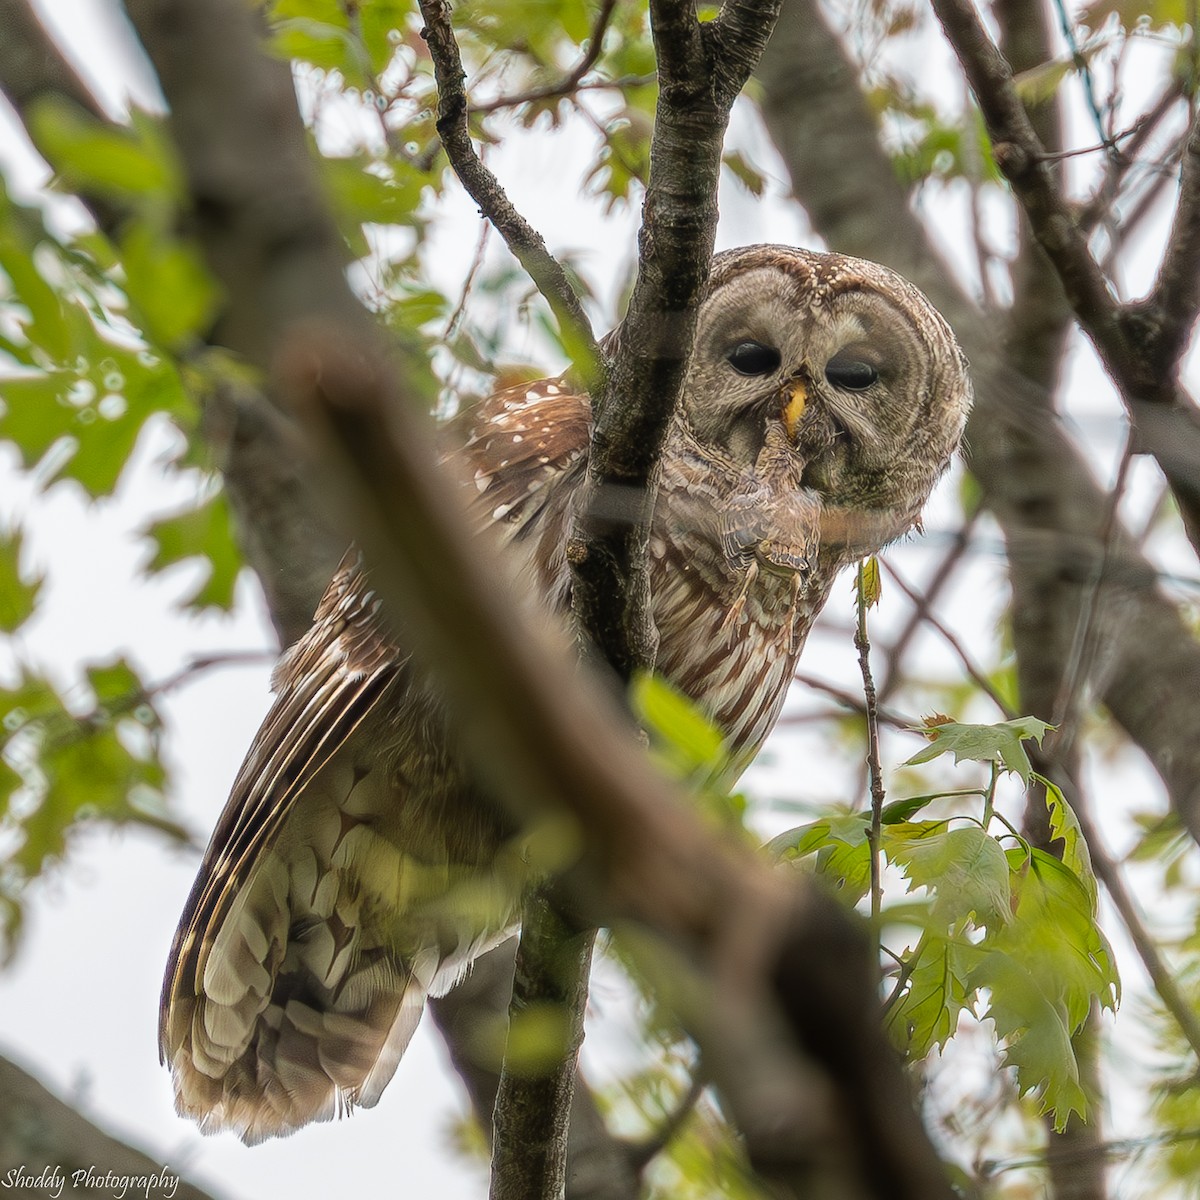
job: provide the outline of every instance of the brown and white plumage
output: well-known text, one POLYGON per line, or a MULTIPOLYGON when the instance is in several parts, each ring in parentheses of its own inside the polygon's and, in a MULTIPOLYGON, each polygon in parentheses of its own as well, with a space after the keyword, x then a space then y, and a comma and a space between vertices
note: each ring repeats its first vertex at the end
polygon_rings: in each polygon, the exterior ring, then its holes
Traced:
MULTIPOLYGON (((352 551, 335 574, 309 632, 280 660, 276 699, 239 773, 183 913, 164 981, 159 1046, 174 1076, 178 1108, 208 1131, 230 1128, 252 1143, 378 1100, 417 1024, 425 997, 451 987, 473 958, 511 929, 521 886, 521 869, 489 807, 476 802, 436 689, 384 631, 369 581, 352 551)), ((963 359, 949 330, 924 298, 895 274, 868 262, 760 245, 716 256, 682 401, 664 451, 650 547, 653 610, 660 637, 658 668, 722 727, 736 765, 748 763, 775 723, 805 637, 840 567, 908 530, 960 437, 970 394, 963 359)), ((480 404, 451 454, 481 520, 494 525, 532 592, 553 612, 570 604, 565 538, 585 464, 592 417, 587 397, 561 379, 505 390, 480 404)))

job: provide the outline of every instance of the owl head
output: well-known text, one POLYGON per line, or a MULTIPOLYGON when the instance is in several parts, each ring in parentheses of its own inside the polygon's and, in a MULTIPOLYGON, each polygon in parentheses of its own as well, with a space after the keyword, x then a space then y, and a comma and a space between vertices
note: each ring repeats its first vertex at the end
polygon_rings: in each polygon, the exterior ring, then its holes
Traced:
POLYGON ((875 510, 909 515, 908 526, 959 443, 972 396, 966 361, 948 325, 921 292, 891 270, 863 260, 778 245, 755 245, 724 252, 714 259, 683 397, 683 418, 698 444, 736 469, 752 469, 768 439, 783 431, 801 484, 818 495, 827 511, 875 510))

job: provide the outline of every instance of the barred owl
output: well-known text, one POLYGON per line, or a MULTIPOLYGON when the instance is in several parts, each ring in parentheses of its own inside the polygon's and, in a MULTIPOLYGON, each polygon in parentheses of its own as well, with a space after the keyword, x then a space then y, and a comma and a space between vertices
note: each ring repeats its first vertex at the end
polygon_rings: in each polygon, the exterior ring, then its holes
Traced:
MULTIPOLYGON (((277 697, 248 753, 202 863, 172 947, 162 997, 159 1050, 173 1073, 178 1108, 208 1132, 231 1128, 250 1144, 378 1100, 415 1028, 426 996, 448 990, 476 956, 512 931, 519 895, 512 835, 475 796, 435 687, 382 629, 378 600, 353 551, 334 575, 309 632, 283 656, 275 676, 277 697)), ((971 394, 963 357, 945 322, 918 291, 884 267, 836 255, 762 244, 719 254, 714 261, 683 396, 666 441, 649 549, 653 610, 660 638, 657 668, 717 722, 737 767, 750 761, 777 719, 805 637, 840 568, 910 529, 960 438, 971 394)), ((492 524, 535 595, 552 612, 569 608, 567 532, 587 461, 590 399, 565 378, 501 391, 477 408, 466 433, 450 451, 482 520, 492 524)))

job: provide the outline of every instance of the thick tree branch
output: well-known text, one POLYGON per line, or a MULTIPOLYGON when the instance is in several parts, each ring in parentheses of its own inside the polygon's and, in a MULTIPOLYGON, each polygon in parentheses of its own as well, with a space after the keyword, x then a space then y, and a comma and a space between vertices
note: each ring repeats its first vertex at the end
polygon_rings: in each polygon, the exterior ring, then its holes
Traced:
POLYGON ((464 68, 450 21, 450 7, 446 0, 419 0, 425 26, 423 34, 432 59, 438 90, 437 131, 461 184, 498 231, 552 309, 575 366, 591 389, 601 385, 603 360, 586 313, 560 263, 550 254, 541 235, 517 212, 498 180, 477 155, 470 138, 464 68))
MULTIPOLYGON (((105 1190, 102 1180, 110 1173, 119 1178, 156 1177, 162 1184, 145 1190, 149 1196, 171 1196, 177 1200, 212 1200, 210 1194, 179 1178, 178 1171, 163 1177, 164 1164, 106 1133, 58 1098, 14 1063, 0 1056, 0 1182, 16 1196, 54 1196, 69 1200, 96 1196, 105 1190), (23 1177, 38 1179, 46 1167, 57 1169, 60 1184, 22 1184, 12 1172, 23 1171, 23 1177)), ((137 1185, 131 1185, 128 1194, 142 1194, 137 1185)), ((121 1189, 119 1185, 107 1189, 112 1195, 121 1189)))
MULTIPOLYGON (((620 925, 644 968, 662 984, 691 980, 671 996, 698 1040, 745 1136, 751 1162, 786 1195, 801 1195, 816 1168, 847 1182, 853 1195, 948 1199, 951 1193, 912 1106, 906 1080, 880 1029, 869 942, 851 916, 807 886, 789 887, 742 848, 717 841, 650 766, 611 703, 581 676, 561 640, 541 623, 528 622, 501 560, 483 542, 469 540, 456 496, 439 470, 417 406, 406 401, 365 314, 341 298, 316 298, 313 286, 331 280, 349 296, 336 265, 311 251, 333 240, 314 236, 295 248, 300 260, 284 266, 313 305, 310 322, 291 324, 296 302, 259 288, 259 299, 280 305, 254 325, 230 325, 248 339, 233 348, 278 362, 281 380, 342 486, 327 493, 349 512, 381 592, 413 645, 441 680, 481 779, 524 820, 569 818, 584 850, 579 866, 561 877, 564 889, 588 915, 620 925), (814 1107, 814 1062, 824 1070, 817 1094, 836 1103, 814 1107), (261 330, 275 331, 278 342, 261 340, 261 330)), ((252 41, 248 14, 237 0, 171 0, 138 17, 169 102, 184 115, 214 91, 224 97, 204 127, 181 116, 174 125, 191 188, 208 177, 201 167, 230 134, 225 121, 260 132, 249 163, 260 169, 280 138, 261 111, 278 112, 259 82, 269 65, 245 52, 252 41), (166 12, 191 38, 160 38, 159 21, 166 12)), ((278 246, 269 213, 288 225, 283 197, 312 188, 311 175, 283 149, 278 160, 242 179, 247 188, 226 214, 231 237, 240 237, 248 211, 267 217, 258 234, 265 244, 278 246)), ((237 283, 239 268, 214 238, 207 249, 227 288, 237 283)), ((261 246, 249 247, 251 265, 261 260, 261 246)))
POLYGON ((650 7, 660 86, 639 241, 639 267, 627 313, 613 344, 607 388, 599 397, 584 496, 568 548, 576 616, 599 657, 627 679, 638 666, 653 665, 656 649, 645 557, 659 455, 681 392, 714 244, 717 217, 716 198, 724 134, 731 106, 762 52, 778 12, 780 0, 727 0, 717 21, 700 25, 693 5, 682 0, 653 0, 650 7), (621 519, 614 520, 609 496, 624 497, 621 519))
MULTIPOLYGON (((429 1001, 430 1011, 447 1042, 455 1068, 468 1091, 474 1111, 487 1136, 492 1136, 492 1118, 499 1086, 503 1043, 514 973, 515 939, 477 960, 465 980, 445 996, 429 1001)), ((577 1072, 573 1085, 567 1159, 566 1200, 627 1200, 639 1194, 641 1164, 636 1162, 629 1146, 611 1134, 581 1073, 577 1072)))

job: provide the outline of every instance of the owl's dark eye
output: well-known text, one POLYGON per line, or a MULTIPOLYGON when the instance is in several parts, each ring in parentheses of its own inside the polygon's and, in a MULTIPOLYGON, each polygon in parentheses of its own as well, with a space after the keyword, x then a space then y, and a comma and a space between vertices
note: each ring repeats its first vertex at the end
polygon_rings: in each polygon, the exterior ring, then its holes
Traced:
POLYGON ((840 352, 827 362, 825 376, 829 383, 836 387, 852 391, 866 390, 879 379, 878 369, 872 364, 848 352, 840 352))
POLYGON ((748 376, 756 376, 768 374, 778 369, 781 363, 781 354, 777 349, 752 341, 745 341, 735 346, 727 355, 727 361, 738 373, 748 376))

